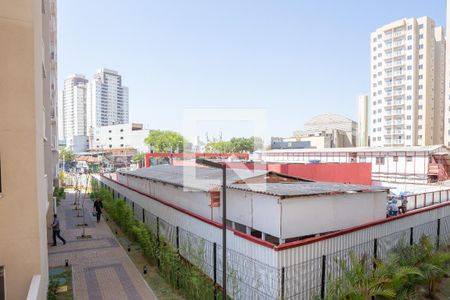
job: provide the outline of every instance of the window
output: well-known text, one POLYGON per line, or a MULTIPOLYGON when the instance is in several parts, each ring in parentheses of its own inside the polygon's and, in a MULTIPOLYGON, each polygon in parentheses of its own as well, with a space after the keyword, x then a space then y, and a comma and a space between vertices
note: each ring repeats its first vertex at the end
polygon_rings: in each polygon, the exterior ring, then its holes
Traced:
POLYGON ((123 132, 123 129, 120 129, 120 132, 123 132))
POLYGON ((418 105, 418 109, 420 110, 424 107, 422 105, 418 105))
POLYGON ((112 140, 111 136, 110 138, 109 136, 109 140, 112 140))
POLYGON ((124 147, 124 144, 121 144, 120 147, 124 147))
POLYGON ((412 80, 412 76, 410 75, 408 75, 407 78, 407 80, 412 80))
POLYGON ((409 130, 411 129, 411 126, 409 125, 405 127, 409 130))
POLYGON ((419 69, 423 69, 423 65, 421 65, 423 64, 419 65, 419 69))
POLYGON ((412 59, 412 55, 408 55, 407 58, 409 60, 411 60, 412 59))
POLYGON ((110 130, 107 132, 111 133, 113 131, 110 130))
POLYGON ((408 25, 407 29, 410 30, 412 30, 412 25, 408 25))
POLYGON ((423 44, 419 44, 419 49, 423 49, 424 47, 424 45, 423 44))
POLYGON ((407 66, 407 70, 412 70, 412 66, 407 66))
POLYGON ((425 26, 423 24, 419 24, 419 29, 421 29, 425 26))
POLYGON ((393 156, 393 160, 394 162, 398 162, 398 156, 393 156))
POLYGON ((406 156, 406 160, 407 162, 411 162, 412 160, 412 156, 406 156))
POLYGON ((423 85, 419 85, 418 88, 419 89, 423 89, 423 85))
POLYGON ((407 39, 410 40, 412 40, 412 35, 408 35, 407 39))
POLYGON ((418 77, 419 79, 423 79, 423 75, 419 75, 418 77))
POLYGON ((419 34, 419 39, 423 39, 423 34, 419 34))
POLYGON ((123 137, 120 137, 121 140, 123 140, 123 137))
POLYGON ((376 157, 376 164, 379 165, 384 165, 384 162, 385 158, 383 157, 376 157))
POLYGON ((420 54, 419 57, 419 59, 423 59, 423 54, 420 54))
POLYGON ((410 134, 409 136, 408 134, 406 137, 407 140, 410 140, 411 138, 410 134))
POLYGON ((410 44, 407 48, 408 50, 412 50, 412 46, 410 44))
POLYGON ((407 90, 411 90, 412 88, 412 86, 407 86, 407 90))
POLYGON ((411 106, 409 104, 407 107, 407 110, 411 110, 411 106))

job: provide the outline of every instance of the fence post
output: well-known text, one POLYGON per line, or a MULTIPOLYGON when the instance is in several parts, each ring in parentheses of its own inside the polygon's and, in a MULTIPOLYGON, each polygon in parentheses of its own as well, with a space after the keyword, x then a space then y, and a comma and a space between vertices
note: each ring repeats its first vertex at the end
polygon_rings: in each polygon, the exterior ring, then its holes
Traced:
POLYGON ((322 258, 321 283, 321 299, 324 299, 325 297, 325 293, 326 277, 325 279, 326 273, 326 255, 323 255, 322 258))
POLYGON ((432 192, 432 205, 436 204, 435 203, 435 194, 436 193, 432 192))
POLYGON ((413 227, 411 227, 410 230, 410 245, 413 245, 414 241, 413 232, 413 227))
POLYGON ((424 203, 423 207, 426 207, 426 197, 427 193, 422 194, 424 195, 424 203))
MULTIPOLYGON (((178 256, 180 257, 179 244, 179 228, 180 227, 176 226, 176 247, 178 256)), ((178 289, 179 287, 179 273, 180 267, 178 264, 177 269, 177 274, 176 285, 178 289)))
POLYGON ((439 193, 439 203, 443 202, 442 201, 442 190, 440 190, 439 193))
POLYGON ((377 248, 378 250, 378 240, 376 237, 374 240, 374 247, 373 251, 374 249, 373 255, 374 259, 373 268, 376 269, 376 261, 378 257, 377 248))
POLYGON ((283 300, 285 295, 285 267, 282 267, 281 272, 281 299, 283 300))
POLYGON ((414 195, 415 209, 417 209, 417 195, 418 194, 414 195))
POLYGON ((437 235, 436 246, 436 250, 439 250, 440 244, 440 235, 441 223, 441 219, 438 219, 437 222, 437 235))
POLYGON ((213 274, 214 292, 214 299, 217 299, 217 245, 214 241, 213 246, 213 274))
POLYGON ((141 222, 145 223, 145 210, 143 207, 142 212, 142 219, 143 221, 141 222))
POLYGON ((156 217, 156 228, 157 244, 157 267, 160 268, 160 242, 159 225, 159 217, 156 217))

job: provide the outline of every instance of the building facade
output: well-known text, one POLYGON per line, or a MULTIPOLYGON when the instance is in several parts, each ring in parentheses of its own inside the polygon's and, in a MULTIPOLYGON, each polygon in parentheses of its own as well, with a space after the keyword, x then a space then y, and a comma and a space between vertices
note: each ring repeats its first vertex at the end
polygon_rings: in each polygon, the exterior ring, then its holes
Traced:
POLYGON ((122 76, 116 71, 103 68, 98 70, 94 77, 89 83, 87 91, 87 121, 88 135, 93 128, 98 127, 122 124, 127 124, 129 120, 128 89, 127 87, 122 86, 122 76))
POLYGON ((379 28, 371 34, 371 97, 370 101, 371 113, 371 145, 376 147, 395 146, 423 146, 443 143, 444 109, 444 80, 445 40, 442 28, 436 26, 434 21, 427 17, 398 20, 379 28))
POLYGON ((324 148, 353 147, 356 145, 357 127, 357 123, 350 119, 340 115, 334 114, 324 114, 314 117, 304 124, 304 130, 294 132, 295 138, 297 141, 310 142, 310 148, 316 148, 320 149, 324 148))
POLYGON ((1 44, 0 53, 0 108, 0 191, 0 299, 46 299, 48 284, 47 224, 53 213, 52 187, 57 183, 58 168, 57 137, 57 99, 56 0, 30 1, 20 1, 20 6, 16 0, 0 1, 0 19, 3 39, 8 42, 1 44))
POLYGON ((149 152, 149 147, 144 141, 146 137, 148 137, 150 130, 144 129, 142 124, 133 123, 131 124, 124 124, 98 127, 94 128, 93 133, 92 143, 89 148, 94 151, 97 151, 113 149, 127 149, 131 148, 135 149, 139 152, 149 152))
POLYGON ((366 95, 362 95, 358 97, 358 125, 357 142, 357 146, 360 147, 368 147, 369 145, 368 126, 368 96, 366 95))
POLYGON ((87 144, 85 141, 89 138, 87 137, 86 114, 86 92, 88 81, 83 75, 73 74, 67 77, 64 82, 64 88, 62 92, 62 105, 63 135, 66 143, 66 147, 75 152, 83 152, 87 150, 87 144))

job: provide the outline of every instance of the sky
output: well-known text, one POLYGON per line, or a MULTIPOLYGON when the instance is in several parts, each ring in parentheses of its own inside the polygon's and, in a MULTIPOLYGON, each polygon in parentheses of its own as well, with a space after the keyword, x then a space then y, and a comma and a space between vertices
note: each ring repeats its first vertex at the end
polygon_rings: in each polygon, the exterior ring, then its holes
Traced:
POLYGON ((84 74, 89 80, 98 68, 104 67, 120 71, 124 85, 129 87, 130 121, 143 123, 147 128, 178 131, 182 132, 186 122, 187 111, 197 110, 196 116, 225 109, 224 120, 210 121, 199 120, 195 134, 204 139, 206 132, 211 139, 221 134, 225 138, 253 135, 261 122, 228 118, 233 109, 242 114, 242 109, 265 111, 264 136, 292 136, 293 131, 303 129, 303 124, 313 116, 324 113, 337 113, 357 120, 357 95, 370 93, 370 33, 385 24, 406 17, 430 16, 439 25, 445 26, 445 0, 224 0, 220 1, 194 0, 123 0, 60 0, 58 4, 58 63, 59 87, 62 88, 64 78, 73 73, 84 74))

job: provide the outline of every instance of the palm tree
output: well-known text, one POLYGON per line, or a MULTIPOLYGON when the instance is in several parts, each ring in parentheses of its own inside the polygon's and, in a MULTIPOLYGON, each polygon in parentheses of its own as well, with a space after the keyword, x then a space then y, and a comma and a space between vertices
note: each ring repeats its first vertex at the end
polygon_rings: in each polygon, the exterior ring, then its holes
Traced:
POLYGON ((394 299, 396 295, 395 290, 389 286, 391 279, 384 274, 380 273, 375 274, 370 268, 370 264, 365 254, 360 259, 352 252, 350 255, 350 263, 348 266, 346 261, 342 259, 337 262, 342 273, 341 277, 332 282, 328 288, 326 298, 328 300, 369 300, 377 297, 387 299, 394 299))

